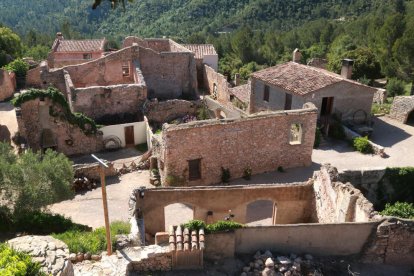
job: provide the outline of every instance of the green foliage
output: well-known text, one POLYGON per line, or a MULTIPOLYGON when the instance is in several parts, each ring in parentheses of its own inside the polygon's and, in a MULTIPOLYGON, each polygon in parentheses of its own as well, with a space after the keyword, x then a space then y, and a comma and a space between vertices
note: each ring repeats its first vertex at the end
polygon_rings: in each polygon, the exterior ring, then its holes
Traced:
MULTIPOLYGON (((6 27, 2 27, 0 24, 0 55, 4 56, 9 55, 13 58, 15 58, 20 57, 21 51, 22 49, 20 37, 10 29, 6 27)), ((6 59, 4 59, 6 58, 0 59, 0 67, 7 64, 6 59)), ((0 11, 1 9, 1 3, 0 5, 0 11)))
POLYGON ((64 155, 48 149, 43 155, 29 151, 17 156, 14 153, 12 148, 7 143, 0 143, 0 190, 4 190, 7 197, 11 202, 8 207, 13 216, 17 216, 29 212, 36 211, 50 204, 71 198, 74 195, 71 186, 74 176, 72 162, 64 155))
POLYGON ((39 271, 41 267, 39 263, 36 263, 32 261, 31 257, 27 254, 17 251, 11 248, 4 244, 0 244, 0 275, 5 276, 40 276, 47 275, 39 271))
POLYGON ((243 179, 248 180, 250 180, 252 175, 252 169, 249 167, 248 167, 244 169, 243 174, 243 179))
POLYGON ((402 95, 405 93, 405 86, 404 82, 400 80, 395 78, 392 78, 388 80, 386 88, 388 93, 388 96, 393 97, 397 96, 402 95))
POLYGON ((278 166, 277 171, 283 173, 285 172, 284 168, 282 166, 278 166))
POLYGON ((97 131, 97 126, 94 120, 80 113, 72 113, 68 104, 62 93, 58 90, 50 86, 47 90, 35 89, 29 89, 26 93, 20 94, 12 100, 12 104, 17 107, 19 107, 25 102, 40 98, 46 98, 50 99, 54 103, 60 105, 63 110, 63 114, 57 113, 52 106, 49 112, 51 116, 57 117, 59 116, 63 119, 68 121, 71 125, 76 125, 87 135, 91 134, 95 134, 97 131))
POLYGON ((50 47, 43 45, 38 45, 31 47, 27 47, 24 52, 24 55, 28 57, 32 57, 35 61, 41 61, 46 59, 47 58, 50 51, 50 47))
POLYGON ((387 168, 383 177, 378 184, 378 190, 377 198, 378 204, 375 206, 377 210, 383 210, 386 203, 405 202, 414 202, 414 167, 403 167, 401 168, 387 168))
POLYGON ((374 114, 390 114, 391 104, 387 103, 381 104, 373 103, 371 113, 374 114))
POLYGON ((167 175, 165 181, 168 186, 176 187, 183 186, 185 182, 185 180, 181 177, 174 175, 167 175))
MULTIPOLYGON (((81 252, 85 253, 89 252, 92 254, 98 254, 106 250, 106 238, 105 227, 100 227, 91 232, 81 231, 69 231, 59 234, 53 234, 52 236, 57 239, 61 240, 67 244, 70 251, 74 253, 81 252)), ((130 230, 130 226, 129 223, 117 221, 110 224, 112 246, 114 250, 116 241, 115 236, 121 234, 128 234, 130 230)))
POLYGON ((206 120, 210 119, 209 112, 208 114, 208 109, 204 106, 200 108, 197 111, 197 120, 206 120))
POLYGON ((210 234, 214 233, 230 231, 243 227, 243 225, 239 223, 232 221, 218 221, 212 224, 210 224, 206 225, 204 221, 198 220, 192 220, 182 225, 183 228, 187 228, 191 231, 196 230, 205 229, 206 234, 210 234))
POLYGON ((230 181, 231 177, 230 170, 228 169, 224 169, 226 168, 221 167, 221 181, 224 183, 228 183, 230 181))
POLYGON ((317 127, 315 133, 315 139, 313 148, 318 148, 320 144, 321 140, 322 133, 321 132, 319 127, 317 127))
POLYGON ((29 64, 19 58, 16 59, 10 63, 4 66, 4 69, 16 73, 17 76, 25 76, 27 72, 29 69, 29 64))
POLYGON ((407 219, 414 219, 414 205, 413 203, 403 202, 397 202, 393 204, 387 203, 384 210, 380 212, 381 215, 388 216, 394 216, 407 219))
POLYGON ((368 137, 357 137, 353 139, 353 145, 354 149, 364 154, 370 154, 374 153, 373 147, 372 146, 369 141, 368 137))
POLYGON ((142 153, 144 153, 148 151, 148 147, 147 143, 141 143, 143 144, 136 145, 135 148, 142 153))

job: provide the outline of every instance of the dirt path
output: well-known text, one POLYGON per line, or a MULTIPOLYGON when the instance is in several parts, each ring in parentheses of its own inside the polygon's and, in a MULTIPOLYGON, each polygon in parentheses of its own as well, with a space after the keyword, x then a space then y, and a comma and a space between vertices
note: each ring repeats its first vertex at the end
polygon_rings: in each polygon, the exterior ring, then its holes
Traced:
POLYGON ((3 140, 10 141, 11 137, 18 131, 18 127, 17 122, 15 111, 13 105, 9 102, 0 102, 0 141, 3 140))

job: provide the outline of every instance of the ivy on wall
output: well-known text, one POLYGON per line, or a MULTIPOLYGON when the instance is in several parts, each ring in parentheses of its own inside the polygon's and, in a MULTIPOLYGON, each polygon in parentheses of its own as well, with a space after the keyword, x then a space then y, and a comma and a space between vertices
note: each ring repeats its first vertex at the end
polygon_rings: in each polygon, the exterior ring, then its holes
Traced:
POLYGON ((97 133, 97 125, 94 120, 80 113, 73 113, 70 109, 69 105, 64 97, 60 91, 50 86, 47 90, 37 89, 30 89, 26 92, 16 97, 12 100, 12 104, 16 107, 21 107, 22 104, 29 101, 37 99, 43 99, 47 98, 51 100, 54 104, 60 105, 64 113, 56 111, 52 106, 50 109, 49 114, 54 117, 59 117, 63 120, 67 120, 70 124, 78 126, 84 133, 88 135, 97 133))

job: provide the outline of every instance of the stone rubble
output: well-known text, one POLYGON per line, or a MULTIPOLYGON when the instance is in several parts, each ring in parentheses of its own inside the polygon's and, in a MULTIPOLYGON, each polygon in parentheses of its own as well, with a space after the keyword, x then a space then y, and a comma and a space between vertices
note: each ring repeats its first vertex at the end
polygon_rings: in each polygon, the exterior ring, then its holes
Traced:
POLYGON ((269 251, 265 251, 263 254, 261 251, 257 251, 250 262, 244 266, 241 272, 240 276, 291 276, 308 275, 308 273, 312 273, 309 275, 323 275, 321 272, 321 265, 315 262, 312 255, 308 254, 304 255, 303 257, 299 257, 295 254, 285 255, 274 255, 269 251))
POLYGON ((13 249, 29 254, 35 262, 41 263, 41 270, 47 274, 63 276, 73 276, 73 267, 71 262, 69 259, 69 249, 65 243, 50 236, 37 236, 29 235, 12 239, 7 242, 13 249))

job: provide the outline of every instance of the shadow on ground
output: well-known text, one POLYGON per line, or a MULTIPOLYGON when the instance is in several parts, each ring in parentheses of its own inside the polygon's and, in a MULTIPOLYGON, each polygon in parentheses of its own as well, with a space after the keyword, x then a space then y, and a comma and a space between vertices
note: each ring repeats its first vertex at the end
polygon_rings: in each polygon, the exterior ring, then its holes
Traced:
POLYGON ((375 143, 384 147, 390 147, 394 145, 411 137, 411 134, 400 128, 390 124, 383 120, 379 120, 378 118, 374 118, 374 131, 370 139, 375 143))

